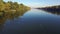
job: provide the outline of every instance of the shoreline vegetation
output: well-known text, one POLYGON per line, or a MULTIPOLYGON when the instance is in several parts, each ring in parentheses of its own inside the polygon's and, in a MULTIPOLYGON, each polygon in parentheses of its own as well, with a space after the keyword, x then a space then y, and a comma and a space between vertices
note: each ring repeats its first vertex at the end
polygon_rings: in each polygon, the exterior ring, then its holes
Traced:
POLYGON ((35 8, 37 9, 41 9, 51 11, 60 11, 60 5, 56 5, 58 6, 52 6, 40 8, 35 8))
POLYGON ((58 6, 52 6, 40 8, 36 8, 36 9, 40 9, 50 13, 60 15, 60 5, 56 5, 58 6))
POLYGON ((2 0, 0 0, 0 24, 3 24, 7 19, 11 19, 18 18, 20 16, 21 16, 26 12, 31 9, 30 7, 26 6, 25 5, 21 3, 21 4, 16 3, 18 2, 13 2, 11 1, 5 2, 2 0))

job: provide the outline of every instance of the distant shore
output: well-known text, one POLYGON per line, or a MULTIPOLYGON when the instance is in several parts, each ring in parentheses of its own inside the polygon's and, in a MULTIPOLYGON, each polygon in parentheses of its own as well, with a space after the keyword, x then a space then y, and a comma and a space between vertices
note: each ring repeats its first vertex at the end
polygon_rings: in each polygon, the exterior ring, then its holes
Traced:
POLYGON ((37 8, 35 9, 40 9, 48 11, 60 11, 60 5, 56 6, 53 6, 41 8, 37 8))

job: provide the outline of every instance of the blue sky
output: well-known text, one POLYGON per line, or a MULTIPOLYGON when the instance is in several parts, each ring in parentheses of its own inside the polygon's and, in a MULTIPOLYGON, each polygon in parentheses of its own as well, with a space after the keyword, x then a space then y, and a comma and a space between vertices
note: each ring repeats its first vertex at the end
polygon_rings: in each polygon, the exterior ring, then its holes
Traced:
POLYGON ((3 0, 7 2, 7 1, 11 1, 15 2, 22 3, 27 6, 34 7, 41 7, 54 5, 60 5, 60 0, 3 0))

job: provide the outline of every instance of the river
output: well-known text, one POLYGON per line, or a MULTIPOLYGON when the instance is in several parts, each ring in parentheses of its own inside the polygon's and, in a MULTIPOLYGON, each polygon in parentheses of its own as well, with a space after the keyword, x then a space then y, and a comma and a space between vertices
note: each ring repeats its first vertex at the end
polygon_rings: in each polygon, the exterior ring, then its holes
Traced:
POLYGON ((0 34, 59 34, 60 32, 60 15, 59 15, 52 13, 47 12, 43 10, 33 9, 30 10, 24 13, 24 15, 18 18, 10 19, 12 20, 8 19, 6 20, 3 25, 0 26, 0 34))

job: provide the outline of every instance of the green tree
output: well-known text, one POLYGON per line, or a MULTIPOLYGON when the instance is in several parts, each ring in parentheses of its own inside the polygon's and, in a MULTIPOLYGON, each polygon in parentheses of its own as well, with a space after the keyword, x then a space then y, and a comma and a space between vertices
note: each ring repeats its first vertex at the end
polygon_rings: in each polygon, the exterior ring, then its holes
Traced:
POLYGON ((4 10, 5 6, 3 2, 1 2, 1 0, 0 1, 0 11, 4 10))

